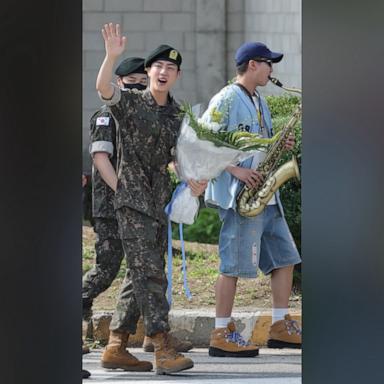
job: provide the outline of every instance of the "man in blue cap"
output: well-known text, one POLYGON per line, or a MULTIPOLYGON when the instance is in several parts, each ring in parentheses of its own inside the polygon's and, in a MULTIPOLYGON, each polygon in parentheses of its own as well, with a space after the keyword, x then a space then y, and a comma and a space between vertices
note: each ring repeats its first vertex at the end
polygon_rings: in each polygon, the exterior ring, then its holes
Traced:
MULTIPOLYGON (((265 156, 265 152, 260 152, 236 166, 229 166, 214 182, 209 184, 205 194, 205 200, 208 205, 218 208, 220 217, 223 222, 219 240, 220 272, 216 285, 216 312, 215 327, 211 335, 209 354, 213 356, 253 357, 258 355, 258 348, 243 339, 236 329, 231 317, 238 278, 256 278, 258 268, 265 274, 271 274, 272 302, 272 323, 268 343, 268 347, 293 347, 297 348, 301 346, 301 329, 288 313, 288 304, 291 291, 294 265, 301 261, 285 219, 278 191, 273 197, 262 213, 252 218, 240 216, 236 210, 236 197, 244 184, 252 188, 262 183, 262 176, 256 170, 259 163, 265 156)), ((221 124, 223 128, 229 131, 236 130, 243 130, 260 134, 265 137, 272 137, 272 126, 270 112, 265 101, 260 95, 257 88, 266 85, 272 72, 272 66, 282 60, 284 54, 271 51, 265 44, 258 42, 249 42, 242 45, 237 51, 235 56, 237 77, 235 82, 225 87, 211 99, 207 110, 202 117, 203 122, 211 123, 213 119, 213 111, 220 112, 223 117, 221 124)), ((291 135, 284 146, 287 150, 293 148, 294 139, 291 135)))

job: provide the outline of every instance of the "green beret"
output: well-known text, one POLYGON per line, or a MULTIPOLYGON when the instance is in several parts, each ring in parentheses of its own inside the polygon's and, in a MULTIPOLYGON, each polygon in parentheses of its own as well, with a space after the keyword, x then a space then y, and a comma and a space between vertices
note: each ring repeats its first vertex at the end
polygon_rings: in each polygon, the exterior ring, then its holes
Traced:
POLYGON ((141 73, 146 74, 146 72, 144 68, 144 58, 136 57, 131 57, 122 61, 118 66, 115 71, 115 75, 122 77, 126 76, 132 73, 141 73))
POLYGON ((180 68, 181 62, 182 62, 182 58, 179 51, 168 45, 164 44, 162 45, 161 45, 150 53, 145 60, 144 66, 147 68, 151 66, 152 63, 158 60, 165 60, 174 63, 180 68))

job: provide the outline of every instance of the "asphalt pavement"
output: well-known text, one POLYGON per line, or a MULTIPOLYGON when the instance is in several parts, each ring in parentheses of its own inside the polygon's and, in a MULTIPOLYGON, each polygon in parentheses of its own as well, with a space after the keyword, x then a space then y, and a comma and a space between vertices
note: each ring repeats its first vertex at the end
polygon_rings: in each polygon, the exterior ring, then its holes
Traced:
MULTIPOLYGON (((251 358, 231 358, 209 357, 207 348, 195 348, 184 355, 194 360, 194 367, 189 370, 171 375, 157 375, 153 372, 126 372, 122 370, 106 370, 101 367, 100 360, 102 349, 94 349, 88 354, 83 356, 83 368, 91 372, 91 378, 83 380, 83 383, 111 384, 134 383, 144 384, 158 382, 162 384, 170 383, 189 384, 193 383, 212 384, 246 384, 250 383, 259 384, 301 384, 301 350, 293 349, 276 349, 260 348, 259 356, 251 358)), ((141 360, 153 361, 153 353, 146 353, 140 348, 129 348, 129 351, 141 360)))

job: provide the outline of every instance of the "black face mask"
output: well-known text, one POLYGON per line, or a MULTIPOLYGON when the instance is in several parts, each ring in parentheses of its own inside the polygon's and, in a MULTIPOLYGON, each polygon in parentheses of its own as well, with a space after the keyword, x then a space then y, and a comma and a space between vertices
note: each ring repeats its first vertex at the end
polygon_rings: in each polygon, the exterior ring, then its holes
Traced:
POLYGON ((145 90, 146 88, 146 86, 142 84, 138 83, 134 84, 128 84, 123 82, 124 89, 130 89, 145 90))

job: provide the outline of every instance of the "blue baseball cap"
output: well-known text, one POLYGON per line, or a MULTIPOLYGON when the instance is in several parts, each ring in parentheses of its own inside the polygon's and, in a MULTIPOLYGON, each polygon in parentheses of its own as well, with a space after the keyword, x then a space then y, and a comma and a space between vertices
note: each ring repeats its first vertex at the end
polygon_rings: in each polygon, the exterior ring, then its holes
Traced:
POLYGON ((240 65, 252 59, 261 58, 270 60, 274 63, 280 62, 283 57, 283 53, 273 52, 264 44, 260 42, 245 42, 236 52, 235 57, 236 65, 240 65))

